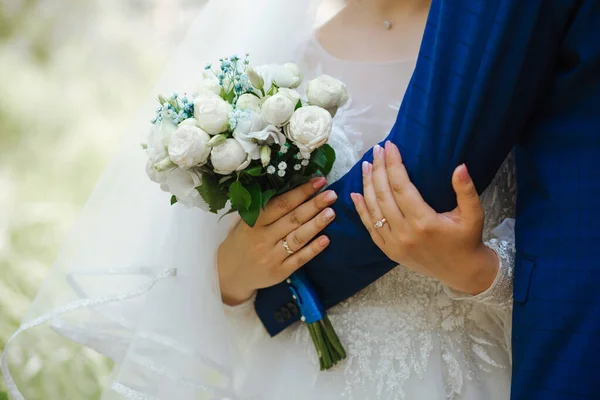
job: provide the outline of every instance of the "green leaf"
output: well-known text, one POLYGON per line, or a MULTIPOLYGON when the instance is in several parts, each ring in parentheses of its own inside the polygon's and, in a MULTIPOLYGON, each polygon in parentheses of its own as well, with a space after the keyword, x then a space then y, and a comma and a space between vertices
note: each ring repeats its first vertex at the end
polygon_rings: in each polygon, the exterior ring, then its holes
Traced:
POLYGON ((321 169, 322 173, 326 176, 330 173, 332 169, 336 159, 336 155, 335 150, 328 144, 326 144, 321 147, 322 148, 326 158, 326 162, 325 166, 321 169))
POLYGON ((302 103, 301 99, 300 101, 299 99, 298 102, 295 107, 295 110, 297 110, 303 106, 302 103))
POLYGON ((235 99, 235 92, 236 91, 232 90, 226 93, 224 88, 221 89, 220 97, 221 97, 226 101, 231 104, 233 104, 233 100, 235 99))
POLYGON ((242 211, 248 211, 252 202, 252 198, 250 192, 238 181, 232 183, 229 189, 229 198, 233 207, 234 207, 239 211, 241 216, 242 211))
POLYGON ((242 171, 245 174, 256 177, 261 175, 263 168, 261 165, 257 165, 242 171))
POLYGON ((226 176, 222 178, 218 181, 218 184, 221 185, 234 177, 235 176, 229 175, 231 176, 226 176))
POLYGON ((170 200, 170 204, 173 205, 178 201, 175 195, 172 195, 171 199, 170 200))
POLYGON ((273 189, 269 189, 262 193, 262 208, 264 209, 269 201, 277 192, 277 190, 273 189))
POLYGON ((251 203, 249 209, 240 211, 240 215, 249 226, 253 227, 257 220, 259 216, 262 202, 262 192, 259 184, 256 183, 249 186, 248 188, 251 198, 251 203))
POLYGON ((322 170, 326 167, 327 163, 327 156, 325 151, 322 146, 313 152, 310 161, 316 165, 320 170, 322 170))
POLYGON ((198 191, 204 200, 209 206, 211 212, 216 213, 220 210, 226 205, 228 198, 224 191, 220 190, 218 186, 218 182, 216 176, 205 174, 202 177, 202 185, 197 188, 198 191))

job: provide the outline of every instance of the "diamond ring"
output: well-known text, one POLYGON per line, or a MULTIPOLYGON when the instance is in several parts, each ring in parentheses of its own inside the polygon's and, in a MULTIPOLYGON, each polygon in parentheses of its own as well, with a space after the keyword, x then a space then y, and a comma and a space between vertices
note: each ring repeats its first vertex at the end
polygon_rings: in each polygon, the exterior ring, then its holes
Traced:
POLYGON ((375 223, 374 226, 375 229, 379 229, 380 228, 387 222, 385 218, 384 218, 380 220, 375 223))
POLYGON ((289 246, 289 245, 286 239, 283 239, 282 242, 283 246, 288 254, 290 254, 290 255, 295 253, 289 246))

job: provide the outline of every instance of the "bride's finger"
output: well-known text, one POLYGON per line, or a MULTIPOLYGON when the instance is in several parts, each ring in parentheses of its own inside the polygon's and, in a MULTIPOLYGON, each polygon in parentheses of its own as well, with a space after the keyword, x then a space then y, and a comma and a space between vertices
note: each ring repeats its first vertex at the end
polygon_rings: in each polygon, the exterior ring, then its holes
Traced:
POLYGON ((377 231, 374 226, 374 221, 372 221, 371 217, 367 209, 367 206, 364 197, 360 194, 356 193, 352 193, 351 198, 360 217, 361 221, 369 233, 372 239, 377 246, 381 248, 384 244, 383 238, 377 231))
POLYGON ((330 242, 331 241, 327 237, 323 235, 313 241, 308 245, 288 257, 281 265, 281 280, 285 279, 319 254, 326 249, 330 242))
POLYGON ((381 221, 383 224, 378 230, 380 234, 384 235, 390 233, 390 229, 388 224, 384 222, 384 216, 378 204, 372 178, 373 166, 367 162, 363 162, 362 168, 363 174, 363 188, 364 198, 369 215, 374 224, 381 221))
POLYGON ((327 208, 309 221, 296 229, 283 238, 278 244, 277 242, 275 249, 278 250, 282 260, 290 255, 300 250, 304 247, 328 225, 335 219, 335 213, 333 209, 327 208))
POLYGON ((390 185, 386 167, 384 150, 378 145, 373 149, 374 157, 372 177, 373 185, 374 187, 375 199, 382 213, 382 216, 393 226, 400 226, 403 218, 402 212, 398 206, 392 192, 390 185))

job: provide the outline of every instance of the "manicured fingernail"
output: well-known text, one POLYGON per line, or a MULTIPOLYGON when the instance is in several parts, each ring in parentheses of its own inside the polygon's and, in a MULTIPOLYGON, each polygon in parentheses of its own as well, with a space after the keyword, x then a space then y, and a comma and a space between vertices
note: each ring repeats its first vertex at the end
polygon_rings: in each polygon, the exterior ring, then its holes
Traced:
POLYGON ((325 195, 325 200, 328 202, 334 202, 338 198, 337 194, 333 191, 328 191, 325 195))
POLYGON ((329 208, 325 210, 323 216, 324 220, 327 222, 331 221, 335 217, 335 213, 333 209, 329 208))
POLYGON ((374 156, 376 159, 380 157, 381 155, 382 148, 377 144, 378 145, 375 145, 373 150, 374 156))
POLYGON ((465 164, 461 164, 463 165, 459 166, 459 170, 458 172, 460 181, 465 184, 470 182, 470 177, 468 171, 468 170, 465 164))
POLYGON ((370 165, 367 161, 363 161, 362 168, 363 175, 368 175, 370 170, 370 165))
POLYGON ((350 195, 351 199, 352 200, 355 205, 357 200, 356 198, 356 194, 355 193, 351 193, 350 195))
POLYGON ((326 182, 327 182, 325 178, 323 177, 317 177, 319 178, 315 178, 312 180, 312 184, 314 189, 320 189, 325 186, 326 182))
POLYGON ((392 145, 390 141, 389 140, 385 142, 385 151, 386 155, 392 154, 391 153, 392 149, 392 145))
POLYGON ((319 239, 319 244, 323 247, 327 246, 330 242, 328 238, 327 237, 323 237, 319 239))

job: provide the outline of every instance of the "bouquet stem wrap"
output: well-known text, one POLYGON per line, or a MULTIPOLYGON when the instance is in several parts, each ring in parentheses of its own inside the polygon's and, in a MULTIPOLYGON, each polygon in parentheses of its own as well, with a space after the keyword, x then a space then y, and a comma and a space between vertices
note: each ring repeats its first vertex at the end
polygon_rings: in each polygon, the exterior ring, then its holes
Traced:
POLYGON ((327 315, 314 287, 305 273, 300 270, 293 274, 287 281, 290 290, 302 314, 302 320, 308 328, 318 356, 321 370, 328 370, 346 357, 346 353, 340 340, 327 315))

